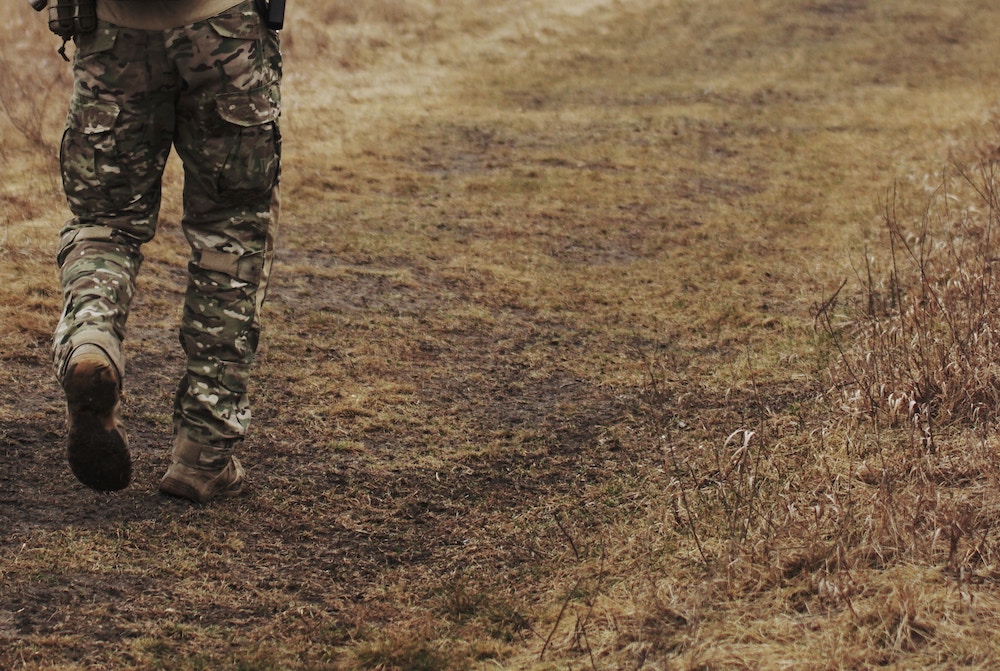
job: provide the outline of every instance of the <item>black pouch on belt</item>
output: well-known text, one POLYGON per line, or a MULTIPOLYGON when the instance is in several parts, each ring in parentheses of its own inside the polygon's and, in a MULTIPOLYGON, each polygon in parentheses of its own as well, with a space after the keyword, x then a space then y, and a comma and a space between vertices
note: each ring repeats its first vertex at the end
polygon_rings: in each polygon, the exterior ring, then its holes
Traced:
POLYGON ((49 3, 49 27, 51 31, 65 40, 69 40, 76 35, 91 32, 96 28, 97 21, 96 12, 96 0, 55 0, 49 3))
POLYGON ((266 23, 267 27, 273 30, 280 30, 283 26, 285 10, 285 0, 254 0, 257 10, 266 23))
POLYGON ((42 0, 29 0, 32 7, 37 11, 41 11, 48 7, 48 23, 50 31, 62 38, 63 42, 58 52, 64 60, 69 61, 66 51, 66 44, 75 36, 93 31, 97 26, 96 0, 42 0))

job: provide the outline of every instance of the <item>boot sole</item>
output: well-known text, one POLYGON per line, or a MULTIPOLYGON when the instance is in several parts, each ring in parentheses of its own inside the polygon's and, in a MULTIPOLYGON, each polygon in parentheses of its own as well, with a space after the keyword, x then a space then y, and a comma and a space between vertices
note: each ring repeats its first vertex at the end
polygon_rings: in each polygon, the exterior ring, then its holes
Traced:
POLYGON ((160 492, 166 495, 184 499, 202 504, 206 504, 216 499, 235 497, 241 494, 243 490, 242 483, 235 487, 227 488, 211 492, 203 496, 196 487, 185 481, 169 476, 165 476, 159 486, 160 492))
POLYGON ((172 464, 162 479, 159 488, 162 493, 171 496, 185 499, 202 504, 206 504, 215 499, 236 497, 243 492, 245 483, 245 472, 236 457, 231 457, 231 464, 218 473, 207 476, 196 469, 178 463, 172 464), (222 480, 223 476, 233 479, 228 481, 222 480))
POLYGON ((71 470, 79 481, 91 488, 100 491, 116 491, 126 488, 131 480, 132 466, 125 435, 115 421, 115 409, 119 399, 118 383, 112 370, 105 365, 81 370, 70 370, 65 389, 70 421, 67 455, 71 470))

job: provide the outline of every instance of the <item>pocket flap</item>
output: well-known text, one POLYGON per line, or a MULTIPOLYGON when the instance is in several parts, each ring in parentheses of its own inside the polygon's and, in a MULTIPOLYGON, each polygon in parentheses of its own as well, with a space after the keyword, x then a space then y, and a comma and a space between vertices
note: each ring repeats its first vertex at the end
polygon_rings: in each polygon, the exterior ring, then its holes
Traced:
POLYGON ((260 21, 257 16, 255 10, 251 9, 247 11, 234 11, 221 14, 207 20, 210 27, 221 37, 253 40, 261 37, 260 21))
POLYGON ((245 127, 257 126, 270 122, 276 121, 279 115, 280 99, 277 87, 272 85, 248 91, 227 93, 216 98, 217 107, 220 117, 232 124, 245 127))
POLYGON ((97 99, 89 99, 85 100, 77 99, 70 112, 69 126, 84 134, 93 134, 106 133, 113 130, 119 117, 120 109, 116 103, 97 99))
POLYGON ((80 56, 84 57, 99 53, 111 51, 115 46, 119 33, 118 27, 111 25, 101 24, 95 31, 78 35, 76 39, 77 50, 80 56))

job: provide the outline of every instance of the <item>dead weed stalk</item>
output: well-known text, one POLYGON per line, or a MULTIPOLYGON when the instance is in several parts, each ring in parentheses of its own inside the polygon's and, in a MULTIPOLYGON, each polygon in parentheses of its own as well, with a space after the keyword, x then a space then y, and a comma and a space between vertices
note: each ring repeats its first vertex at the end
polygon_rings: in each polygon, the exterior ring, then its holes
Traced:
POLYGON ((58 116, 65 113, 65 99, 70 89, 68 70, 54 56, 50 49, 52 36, 44 30, 44 22, 35 16, 19 16, 17 28, 23 37, 5 42, 0 48, 0 68, 5 74, 0 90, 0 123, 4 120, 27 144, 28 149, 46 154, 52 154, 51 137, 47 131, 54 114, 58 116), (21 66, 27 59, 38 66, 27 69, 21 66))
POLYGON ((733 430, 721 442, 699 446, 696 457, 688 447, 682 454, 668 433, 661 434, 662 448, 670 480, 669 486, 671 513, 678 530, 690 536, 694 543, 700 562, 712 574, 723 576, 729 592, 741 591, 754 572, 747 572, 748 562, 753 565, 771 538, 775 510, 782 485, 782 443, 770 439, 766 419, 766 405, 755 382, 752 386, 753 405, 758 416, 753 426, 733 430))

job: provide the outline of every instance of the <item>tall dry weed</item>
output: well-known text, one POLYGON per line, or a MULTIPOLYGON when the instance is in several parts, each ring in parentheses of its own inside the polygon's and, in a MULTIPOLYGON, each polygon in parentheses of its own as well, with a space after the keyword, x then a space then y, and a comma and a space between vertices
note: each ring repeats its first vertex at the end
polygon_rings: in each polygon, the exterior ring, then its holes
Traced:
POLYGON ((996 519, 1000 509, 998 451, 995 429, 1000 407, 1000 289, 997 242, 1000 189, 997 163, 986 150, 972 149, 973 158, 955 162, 943 177, 894 184, 884 199, 880 225, 856 267, 856 291, 840 291, 821 309, 818 320, 841 356, 830 371, 835 381, 828 401, 844 446, 841 453, 842 491, 853 493, 852 513, 842 526, 842 541, 854 567, 886 568, 906 561, 948 567, 961 576, 993 563, 997 558, 996 519))
MULTIPOLYGON (((756 393, 742 403, 749 424, 695 450, 674 447, 668 434, 664 452, 668 486, 663 502, 675 535, 686 540, 687 578, 714 601, 731 599, 795 617, 837 622, 851 637, 851 653, 867 664, 893 663, 907 655, 938 655, 956 635, 951 622, 964 612, 967 583, 993 575, 1000 553, 1000 444, 994 434, 1000 390, 1000 292, 995 243, 1000 202, 997 165, 986 157, 956 167, 930 189, 923 184, 896 185, 885 198, 879 229, 857 267, 855 290, 845 283, 818 313, 826 341, 841 355, 830 371, 835 383, 829 394, 820 394, 801 432, 787 436, 769 429, 768 401, 756 393), (900 576, 912 574, 937 581, 918 589, 900 576), (957 602, 937 605, 942 595, 959 595, 957 602)), ((702 650, 689 627, 677 651, 695 657, 702 650)), ((656 383, 651 397, 669 406, 669 390, 656 383)), ((665 415, 660 426, 676 423, 665 415)))
POLYGON ((834 372, 843 391, 844 410, 893 426, 910 425, 923 449, 934 453, 936 428, 953 425, 988 427, 995 422, 1000 394, 1000 289, 997 261, 998 173, 996 162, 984 159, 971 166, 959 166, 927 194, 904 194, 898 185, 890 190, 885 201, 876 249, 868 251, 856 267, 860 292, 839 302, 840 312, 830 309, 837 301, 831 301, 821 315, 824 327, 840 350, 841 362, 834 372))

